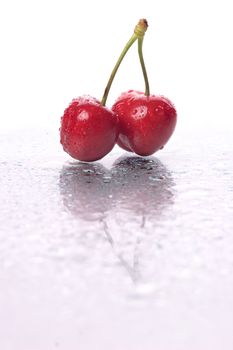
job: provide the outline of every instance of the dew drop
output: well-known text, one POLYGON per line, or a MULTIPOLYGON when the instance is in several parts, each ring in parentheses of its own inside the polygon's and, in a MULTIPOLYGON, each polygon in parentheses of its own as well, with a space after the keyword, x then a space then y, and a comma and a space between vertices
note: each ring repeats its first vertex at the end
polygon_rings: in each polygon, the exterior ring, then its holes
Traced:
POLYGON ((82 170, 84 174, 85 173, 87 175, 92 174, 90 173, 94 173, 94 170, 88 169, 84 169, 82 170))
POLYGON ((133 112, 133 116, 135 120, 136 118, 136 120, 141 119, 145 117, 147 112, 147 107, 145 106, 140 106, 136 108, 135 108, 133 112))
POLYGON ((77 115, 77 119, 83 121, 88 119, 89 118, 88 111, 87 113, 84 109, 82 112, 77 115))
POLYGON ((160 178, 159 178, 155 176, 149 176, 149 180, 154 181, 160 181, 160 178))
POLYGON ((109 183, 111 180, 111 176, 104 176, 103 179, 104 184, 105 183, 109 183))

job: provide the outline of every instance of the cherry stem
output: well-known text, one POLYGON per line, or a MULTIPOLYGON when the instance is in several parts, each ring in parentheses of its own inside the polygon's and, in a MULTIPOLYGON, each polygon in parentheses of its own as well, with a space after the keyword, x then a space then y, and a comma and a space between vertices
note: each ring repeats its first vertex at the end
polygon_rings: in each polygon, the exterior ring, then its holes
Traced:
POLYGON ((115 65, 115 66, 110 76, 109 80, 105 89, 103 97, 101 101, 101 105, 105 106, 106 102, 111 86, 116 74, 119 67, 122 61, 129 49, 137 39, 137 35, 133 34, 129 41, 128 41, 121 54, 115 65))
POLYGON ((148 96, 149 94, 149 85, 147 75, 143 58, 142 50, 142 46, 143 38, 148 26, 147 21, 144 19, 140 19, 134 30, 134 33, 127 43, 122 52, 116 63, 114 68, 110 76, 109 80, 105 89, 104 94, 101 101, 101 105, 105 106, 110 89, 118 69, 123 59, 130 48, 137 39, 138 39, 139 56, 145 82, 146 90, 145 94, 148 96))
POLYGON ((142 38, 138 38, 138 52, 141 66, 145 83, 145 95, 148 96, 150 95, 150 90, 148 78, 146 69, 143 56, 143 49, 142 51, 143 41, 144 37, 140 37, 142 38))

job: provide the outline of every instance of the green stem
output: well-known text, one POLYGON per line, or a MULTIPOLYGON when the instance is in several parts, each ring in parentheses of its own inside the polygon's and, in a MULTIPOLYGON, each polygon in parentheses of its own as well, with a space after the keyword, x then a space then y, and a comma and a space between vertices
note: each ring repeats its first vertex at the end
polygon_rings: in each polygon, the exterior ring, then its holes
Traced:
POLYGON ((140 37, 139 39, 138 37, 138 52, 141 66, 145 83, 145 95, 148 96, 150 95, 150 90, 148 78, 144 61, 143 54, 142 45, 143 47, 143 41, 144 37, 140 37))
POLYGON ((118 60, 117 61, 113 70, 110 77, 104 92, 104 94, 101 101, 101 105, 105 106, 106 102, 111 86, 116 74, 119 67, 122 61, 129 49, 138 38, 138 36, 134 33, 130 39, 127 43, 122 52, 118 60))
POLYGON ((149 86, 146 71, 142 53, 142 43, 144 35, 148 27, 148 24, 146 19, 140 19, 137 25, 135 26, 134 33, 124 48, 110 76, 109 80, 105 89, 104 94, 101 101, 101 105, 105 106, 106 102, 111 86, 116 74, 119 67, 122 61, 129 49, 138 38, 138 42, 140 42, 139 47, 139 55, 142 68, 146 86, 146 95, 149 95, 149 86))

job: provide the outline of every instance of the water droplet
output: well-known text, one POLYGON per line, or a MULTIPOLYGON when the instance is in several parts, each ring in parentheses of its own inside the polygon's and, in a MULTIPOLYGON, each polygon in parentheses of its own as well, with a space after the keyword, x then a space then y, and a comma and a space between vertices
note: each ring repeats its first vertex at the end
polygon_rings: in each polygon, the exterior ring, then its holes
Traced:
POLYGON ((135 120, 136 118, 136 120, 141 119, 145 117, 147 112, 147 107, 145 106, 140 106, 136 108, 135 108, 133 112, 133 116, 135 120))
POLYGON ((111 180, 111 176, 104 176, 103 179, 104 184, 105 183, 109 183, 111 180))
POLYGON ((88 175, 95 172, 93 171, 95 170, 88 169, 84 169, 82 170, 83 172, 84 173, 88 175))
POLYGON ((160 178, 156 176, 149 176, 149 180, 156 181, 160 181, 160 178))
POLYGON ((89 117, 88 111, 87 113, 84 109, 82 112, 77 115, 77 119, 83 121, 88 119, 89 117))

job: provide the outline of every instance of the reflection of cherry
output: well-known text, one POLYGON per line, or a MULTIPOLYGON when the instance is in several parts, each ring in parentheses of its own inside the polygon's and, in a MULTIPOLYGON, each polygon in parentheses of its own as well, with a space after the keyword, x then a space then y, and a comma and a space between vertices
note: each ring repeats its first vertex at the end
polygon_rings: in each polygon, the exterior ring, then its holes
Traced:
POLYGON ((108 170, 98 163, 91 164, 75 162, 63 167, 60 177, 60 191, 64 205, 78 220, 87 222, 86 229, 93 231, 97 228, 102 230, 103 234, 110 245, 117 259, 127 272, 133 282, 136 283, 141 279, 139 264, 140 260, 140 246, 141 240, 145 237, 143 233, 147 223, 150 222, 154 228, 158 219, 162 213, 173 201, 173 193, 172 188, 174 184, 170 173, 158 159, 151 157, 147 158, 133 157, 120 157, 113 165, 112 170, 108 170))
POLYGON ((64 204, 75 216, 88 220, 99 220, 104 213, 111 212, 114 216, 115 210, 126 209, 132 212, 136 215, 142 215, 146 216, 161 213, 162 209, 172 203, 173 193, 172 188, 174 184, 171 175, 162 162, 153 157, 143 158, 135 156, 126 157, 122 156, 113 165, 111 170, 106 169, 105 167, 98 163, 91 164, 87 163, 75 162, 63 167, 60 178, 60 189, 64 204))
POLYGON ((171 175, 162 162, 153 157, 145 158, 134 156, 123 157, 118 159, 113 165, 112 170, 112 182, 114 206, 114 213, 116 216, 115 222, 120 222, 120 228, 116 232, 113 228, 110 232, 119 250, 124 261, 124 264, 133 281, 137 284, 144 279, 142 272, 142 252, 141 245, 149 232, 155 234, 159 222, 167 208, 173 204, 173 189, 174 183, 171 175), (126 249, 128 245, 131 249, 126 249))
POLYGON ((132 211, 137 215, 141 215, 145 218, 153 214, 153 219, 160 214, 165 207, 172 203, 173 193, 172 188, 174 184, 171 175, 161 161, 153 157, 143 158, 135 156, 129 157, 121 157, 113 164, 112 173, 113 189, 115 204, 116 207, 120 207, 132 211))
POLYGON ((88 221, 102 219, 104 214, 111 207, 111 199, 109 196, 109 189, 111 176, 109 171, 99 163, 89 164, 88 163, 74 162, 73 164, 63 167, 60 178, 60 191, 63 198, 63 202, 66 208, 73 214, 79 218, 88 221))

